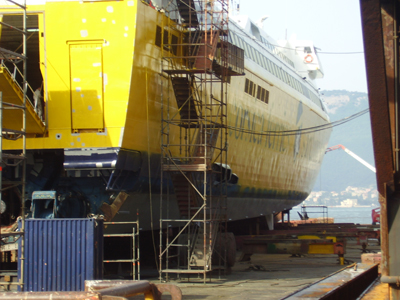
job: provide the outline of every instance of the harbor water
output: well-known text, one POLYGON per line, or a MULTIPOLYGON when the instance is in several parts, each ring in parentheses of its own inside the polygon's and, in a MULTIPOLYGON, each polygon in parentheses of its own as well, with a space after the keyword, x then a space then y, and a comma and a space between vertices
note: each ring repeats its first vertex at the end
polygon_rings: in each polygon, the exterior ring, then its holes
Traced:
MULTIPOLYGON (((334 218, 334 223, 344 223, 367 224, 371 224, 372 222, 371 214, 373 209, 378 207, 374 206, 368 207, 331 207, 327 206, 327 217, 334 218)), ((313 218, 324 217, 321 209, 316 209, 311 208, 307 209, 308 217, 313 218)), ((297 212, 301 213, 301 207, 297 206, 292 209, 290 215, 291 220, 301 220, 297 212)))

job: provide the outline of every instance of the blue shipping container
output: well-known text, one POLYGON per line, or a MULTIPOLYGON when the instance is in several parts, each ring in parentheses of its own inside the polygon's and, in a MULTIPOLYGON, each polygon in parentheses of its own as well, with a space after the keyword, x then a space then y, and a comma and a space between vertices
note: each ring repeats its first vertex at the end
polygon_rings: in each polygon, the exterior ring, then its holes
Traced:
MULTIPOLYGON (((84 291, 84 280, 102 279, 103 269, 103 220, 91 218, 89 219, 29 219, 25 221, 25 234, 24 291, 84 291)), ((21 277, 20 271, 21 261, 19 254, 18 276, 21 277)), ((19 221, 19 227, 21 227, 21 221, 19 221)))

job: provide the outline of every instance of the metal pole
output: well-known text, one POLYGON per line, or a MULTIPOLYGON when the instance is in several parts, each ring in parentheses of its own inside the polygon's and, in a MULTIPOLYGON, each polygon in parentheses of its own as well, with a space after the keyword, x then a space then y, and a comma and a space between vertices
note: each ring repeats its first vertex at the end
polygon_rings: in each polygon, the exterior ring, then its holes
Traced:
POLYGON ((132 246, 133 244, 132 251, 132 269, 133 267, 132 274, 133 278, 131 279, 135 280, 136 278, 136 262, 137 264, 135 249, 135 241, 136 237, 135 232, 135 228, 133 225, 132 236, 133 241, 132 246))
MULTIPOLYGON (((21 233, 22 233, 20 252, 20 258, 21 262, 20 267, 20 272, 21 276, 20 279, 20 283, 21 291, 25 290, 24 289, 24 264, 25 258, 24 254, 25 250, 25 238, 24 234, 25 230, 25 199, 26 171, 26 96, 27 84, 26 80, 27 70, 27 62, 25 58, 23 61, 23 107, 23 129, 24 133, 23 138, 23 150, 22 179, 22 189, 21 202, 22 200, 21 214, 22 218, 21 223, 21 233)), ((26 4, 26 0, 24 0, 23 21, 23 31, 26 32, 27 22, 26 4)), ((23 55, 26 56, 27 48, 26 44, 27 40, 26 38, 26 34, 23 34, 23 55)))
MULTIPOLYGON (((2 155, 2 141, 3 135, 2 137, 2 132, 3 126, 2 128, 3 116, 3 95, 1 90, 0 92, 0 136, 1 134, 0 139, 0 241, 1 239, 1 214, 2 198, 2 155)), ((1 256, 0 254, 0 266, 1 264, 2 254, 1 256)))
POLYGON ((140 241, 139 234, 140 230, 139 221, 139 210, 137 210, 137 229, 136 234, 138 238, 137 239, 137 266, 138 276, 138 280, 140 280, 140 241))

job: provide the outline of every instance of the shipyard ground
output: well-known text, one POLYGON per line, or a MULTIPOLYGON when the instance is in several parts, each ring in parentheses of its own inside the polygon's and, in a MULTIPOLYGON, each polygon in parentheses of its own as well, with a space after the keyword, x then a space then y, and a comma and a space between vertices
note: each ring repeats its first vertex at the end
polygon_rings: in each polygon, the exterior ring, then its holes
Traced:
MULTIPOLYGON (((256 299, 280 299, 328 275, 345 267, 338 264, 338 259, 336 255, 307 255, 303 257, 292 257, 286 254, 254 254, 251 258, 251 262, 236 262, 230 275, 222 276, 220 280, 217 273, 205 284, 202 283, 202 278, 198 278, 192 275, 189 281, 187 279, 175 280, 172 279, 168 282, 176 285, 181 288, 183 295, 183 299, 203 300, 214 299, 231 299, 235 300, 256 299)), ((362 247, 358 245, 355 239, 348 240, 346 259, 352 262, 361 262, 362 247)), ((380 252, 380 246, 375 242, 371 242, 367 248, 370 252, 380 252)), ((170 299, 168 295, 164 295, 165 299, 170 299)), ((154 278, 153 283, 160 283, 154 278)), ((237 252, 237 258, 241 254, 237 252)), ((135 297, 134 299, 143 299, 135 297)))
MULTIPOLYGON (((169 283, 176 285, 181 289, 185 300, 231 299, 235 300, 256 299, 280 299, 314 282, 339 270, 347 266, 339 265, 337 255, 307 255, 300 257, 292 257, 287 254, 253 254, 249 262, 236 262, 229 275, 223 275, 213 274, 212 278, 207 280, 206 284, 203 284, 203 279, 193 275, 189 279, 182 277, 179 281, 175 275, 170 277, 169 283)), ((347 241, 347 252, 344 258, 350 262, 361 262, 362 246, 357 244, 356 238, 354 238, 347 241)), ((142 279, 157 283, 161 282, 157 279, 157 269, 142 268, 142 279)), ((380 252, 380 246, 375 242, 370 242, 366 250, 377 253, 380 252)), ((170 295, 165 294, 162 299, 171 299, 170 295)), ((137 296, 130 299, 143 299, 143 296, 137 296)), ((241 253, 237 251, 237 259, 239 259, 241 253)))

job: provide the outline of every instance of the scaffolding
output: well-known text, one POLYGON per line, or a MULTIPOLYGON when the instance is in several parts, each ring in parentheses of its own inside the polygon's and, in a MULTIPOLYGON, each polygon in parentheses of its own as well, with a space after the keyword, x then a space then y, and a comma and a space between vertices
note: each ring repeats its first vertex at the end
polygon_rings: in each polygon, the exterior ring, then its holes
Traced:
POLYGON ((158 32, 158 38, 161 42, 162 56, 161 61, 162 71, 161 144, 162 156, 161 160, 160 227, 160 245, 159 266, 160 280, 167 279, 170 273, 181 274, 202 274, 205 283, 208 272, 214 269, 226 269, 226 259, 223 235, 226 231, 227 183, 229 168, 227 160, 227 83, 233 74, 229 65, 229 57, 232 44, 228 43, 228 0, 178 0, 172 1, 165 11, 162 28, 158 32))
MULTIPOLYGON (((118 268, 119 270, 122 264, 130 264, 131 270, 132 280, 140 280, 140 259, 139 236, 139 229, 140 231, 139 222, 139 214, 137 211, 137 221, 117 222, 104 222, 104 226, 122 226, 127 225, 132 226, 132 233, 122 233, 104 234, 104 238, 131 238, 131 257, 129 258, 107 259, 103 259, 103 263, 107 264, 114 263, 118 264, 118 268)), ((121 275, 119 271, 116 275, 121 275)))
MULTIPOLYGON (((27 83, 26 79, 27 71, 27 59, 26 55, 27 49, 27 21, 26 0, 21 4, 10 0, 6 0, 21 9, 22 25, 22 29, 0 21, 1 26, 5 26, 22 35, 22 53, 18 53, 4 48, 0 48, 0 58, 2 61, 2 70, 4 60, 15 65, 22 62, 22 89, 21 94, 22 104, 17 104, 7 101, 7 97, 3 98, 3 91, 0 91, 0 130, 1 134, 0 145, 0 208, 1 214, 6 210, 6 205, 3 199, 3 191, 15 188, 20 188, 20 193, 19 197, 21 205, 21 226, 19 232, 10 232, 2 233, 0 225, 1 256, 3 257, 3 253, 13 248, 11 244, 16 245, 16 240, 20 238, 18 250, 19 260, 21 261, 19 282, 17 284, 23 292, 24 284, 23 280, 24 276, 24 263, 25 256, 24 252, 25 248, 23 235, 25 230, 25 195, 26 173, 26 144, 27 104, 29 100, 27 97, 27 83), (22 128, 18 129, 8 128, 3 124, 4 118, 3 110, 11 111, 18 110, 22 112, 22 128), (20 153, 3 153, 3 139, 16 140, 22 139, 22 149, 20 153), (18 170, 22 167, 22 174, 15 180, 9 180, 5 181, 3 177, 3 167, 15 170, 15 174, 19 174, 18 170)), ((6 283, 9 285, 14 283, 6 283)))

